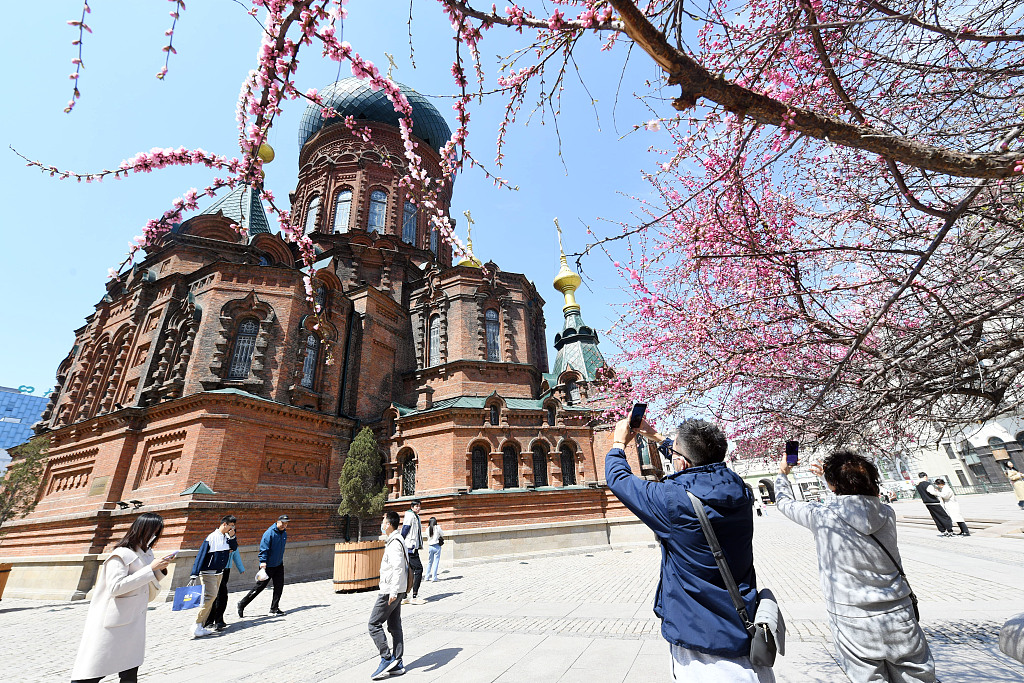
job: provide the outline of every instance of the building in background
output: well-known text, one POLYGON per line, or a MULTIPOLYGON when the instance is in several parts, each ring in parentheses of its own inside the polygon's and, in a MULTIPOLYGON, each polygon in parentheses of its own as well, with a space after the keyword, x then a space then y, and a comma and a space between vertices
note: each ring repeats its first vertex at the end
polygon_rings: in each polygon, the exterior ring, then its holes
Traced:
MULTIPOLYGON (((594 398, 600 373, 607 370, 596 332, 584 322, 574 293, 581 280, 563 261, 553 286, 565 298, 563 327, 555 339, 555 365, 549 373, 542 297, 530 278, 472 258, 453 263, 452 254, 402 180, 408 171, 396 114, 384 93, 350 77, 319 91, 340 116, 324 119, 321 106, 309 105, 300 122, 297 184, 290 196, 292 215, 315 245, 315 272, 307 282, 297 247, 273 233, 256 189, 240 186, 164 236, 131 271, 107 282, 106 293, 76 333, 72 350, 62 363, 39 430, 50 435, 50 449, 36 510, 5 525, 0 557, 16 564, 5 592, 22 597, 81 598, 90 589, 98 564, 140 511, 157 510, 167 522, 160 548, 184 548, 175 565, 175 586, 189 573, 189 556, 224 513, 238 515, 241 544, 253 553, 260 531, 285 512, 290 516, 289 575, 321 575, 333 565, 334 542, 354 531, 349 520, 338 517, 338 480, 350 440, 366 425, 375 431, 385 462, 390 508, 405 509, 411 496, 423 499, 423 517, 436 516, 446 530, 448 558, 611 543, 645 531, 602 482, 611 433, 594 398), (363 140, 361 130, 372 130, 372 144, 363 140)), ((451 135, 444 118, 422 95, 402 86, 413 107, 413 137, 427 175, 442 176, 440 151, 451 135)), ((442 188, 436 202, 448 217, 450 188, 442 188)))
MULTIPOLYGON (((14 388, 0 387, 0 449, 8 449, 26 442, 33 434, 32 428, 41 418, 47 406, 48 398, 43 396, 36 396, 14 388)), ((0 468, 5 468, 4 463, 0 459, 0 468)))

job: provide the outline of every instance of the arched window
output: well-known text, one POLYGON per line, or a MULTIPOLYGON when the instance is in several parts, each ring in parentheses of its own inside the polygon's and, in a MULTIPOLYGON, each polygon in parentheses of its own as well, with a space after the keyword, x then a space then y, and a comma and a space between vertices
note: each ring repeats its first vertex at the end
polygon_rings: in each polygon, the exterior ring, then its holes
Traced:
POLYGON ((990 447, 994 449, 999 448, 1004 448, 1004 441, 998 437, 993 436, 988 439, 988 443, 990 447))
POLYGON ((417 219, 418 214, 416 205, 407 201, 404 205, 403 217, 402 240, 409 244, 416 245, 417 219))
POLYGON ((578 385, 575 380, 571 380, 566 383, 566 391, 570 405, 580 402, 580 394, 578 385))
POLYGON ((498 426, 500 422, 499 419, 499 408, 495 405, 491 405, 489 409, 489 421, 492 426, 498 426))
POLYGON ((487 361, 500 361, 499 348, 499 324, 497 311, 493 309, 488 309, 485 313, 485 327, 486 339, 487 361))
POLYGON ((416 464, 411 453, 404 461, 402 467, 402 496, 411 496, 415 495, 416 464))
POLYGON ((548 406, 546 420, 547 418, 547 426, 554 427, 556 423, 556 410, 554 406, 548 406))
POLYGON ((229 367, 228 379, 247 379, 249 374, 258 331, 258 324, 256 320, 251 318, 243 321, 239 326, 229 367))
POLYGON ((314 304, 319 307, 319 311, 322 311, 325 305, 327 289, 325 285, 321 284, 315 287, 314 292, 314 304))
POLYGON ((563 445, 560 449, 560 462, 563 486, 569 486, 576 485, 576 474, 573 451, 569 446, 563 445))
POLYGON ((504 488, 517 488, 519 485, 518 468, 518 456, 515 447, 508 445, 503 448, 503 468, 504 488))
POLYGON ((319 195, 314 197, 308 202, 304 232, 307 234, 311 233, 316 229, 319 215, 321 200, 319 195))
POLYGON ((318 335, 312 333, 307 336, 306 343, 306 351, 303 366, 303 371, 300 385, 308 389, 313 389, 316 373, 319 347, 320 343, 318 335))
POLYGON ((387 205, 387 195, 384 191, 376 190, 371 193, 368 217, 367 232, 375 230, 382 232, 385 224, 387 205))
POLYGON ((487 481, 487 455, 484 449, 478 446, 472 449, 472 489, 484 489, 488 488, 487 481))
POLYGON ((265 255, 261 255, 259 259, 259 266, 268 266, 273 265, 269 257, 265 255))
POLYGON ((348 189, 342 189, 337 194, 335 200, 333 233, 344 233, 348 232, 351 209, 352 195, 352 191, 348 189))
POLYGON ((440 317, 436 315, 430 318, 429 324, 428 347, 428 366, 435 366, 440 364, 440 317))
POLYGON ((437 229, 431 229, 429 237, 429 248, 432 253, 436 256, 438 255, 438 245, 439 237, 437 229))
POLYGON ((548 486, 548 465, 547 450, 542 444, 535 444, 532 448, 533 481, 535 487, 548 486))

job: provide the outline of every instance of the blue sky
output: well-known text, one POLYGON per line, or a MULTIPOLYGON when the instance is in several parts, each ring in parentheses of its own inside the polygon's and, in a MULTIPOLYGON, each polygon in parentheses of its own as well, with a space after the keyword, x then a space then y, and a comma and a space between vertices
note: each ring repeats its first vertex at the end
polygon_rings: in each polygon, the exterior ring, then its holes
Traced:
MULTIPOLYGON (((190 2, 179 23, 169 73, 163 82, 154 77, 161 66, 169 3, 94 3, 84 47, 81 98, 73 114, 62 113, 70 95, 76 30, 65 23, 80 16, 80 2, 12 4, 0 29, 0 50, 7 65, 5 102, 0 107, 0 138, 29 157, 64 168, 86 172, 115 167, 138 151, 180 145, 232 156, 238 155, 235 107, 241 82, 253 66, 260 39, 260 27, 232 0, 190 2)), ((470 170, 456 180, 452 209, 464 238, 464 209, 473 212, 475 254, 534 280, 545 299, 549 341, 561 327, 561 297, 549 285, 559 265, 552 218, 559 217, 569 252, 585 245, 584 222, 605 233, 618 229, 606 221, 629 221, 637 203, 629 197, 651 195, 640 171, 658 161, 648 146, 665 143, 664 133, 640 132, 624 135, 654 115, 632 93, 659 75, 649 59, 633 57, 618 88, 627 46, 600 53, 597 38, 587 38, 577 56, 588 89, 598 101, 599 125, 587 95, 574 77, 567 80, 560 116, 563 167, 550 115, 542 126, 538 113, 524 126, 532 99, 508 134, 504 175, 519 192, 498 190, 481 173, 470 170)), ((28 167, 8 149, 0 149, 3 248, 0 253, 0 386, 32 385, 39 393, 52 386, 55 368, 72 346, 75 331, 103 295, 107 269, 120 263, 132 237, 189 187, 204 188, 215 174, 204 168, 167 169, 147 175, 89 185, 56 180, 28 167)), ((451 95, 452 30, 436 2, 417 2, 413 24, 416 70, 410 65, 406 1, 351 2, 343 36, 365 57, 386 67, 385 51, 393 54, 398 65, 395 78, 426 95, 451 95)), ((578 296, 587 322, 606 330, 617 318, 615 304, 623 300, 622 282, 603 254, 585 260, 585 284, 578 296)), ((269 135, 277 157, 267 168, 267 186, 281 199, 294 189, 297 167, 297 127, 304 103, 289 102, 269 135)), ((496 133, 505 101, 493 97, 473 109, 470 145, 478 159, 493 160, 496 133)), ((299 88, 322 87, 338 77, 338 64, 322 58, 315 46, 300 53, 299 88)), ((483 43, 489 87, 494 83, 493 55, 507 53, 525 43, 521 36, 493 29, 483 43)), ((432 100, 454 128, 449 99, 432 100)), ((624 246, 613 246, 613 257, 624 257, 624 246)), ((615 351, 605 340, 606 356, 615 351)))

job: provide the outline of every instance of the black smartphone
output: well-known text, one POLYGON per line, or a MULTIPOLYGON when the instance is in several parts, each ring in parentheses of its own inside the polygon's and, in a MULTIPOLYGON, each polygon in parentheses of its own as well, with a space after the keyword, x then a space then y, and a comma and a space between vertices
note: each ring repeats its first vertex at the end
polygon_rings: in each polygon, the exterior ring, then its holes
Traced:
POLYGON ((799 442, 794 440, 786 441, 786 460, 788 465, 797 465, 799 461, 799 442))
POLYGON ((636 403, 632 408, 629 419, 629 425, 630 429, 635 430, 639 428, 646 412, 647 404, 645 403, 636 403))

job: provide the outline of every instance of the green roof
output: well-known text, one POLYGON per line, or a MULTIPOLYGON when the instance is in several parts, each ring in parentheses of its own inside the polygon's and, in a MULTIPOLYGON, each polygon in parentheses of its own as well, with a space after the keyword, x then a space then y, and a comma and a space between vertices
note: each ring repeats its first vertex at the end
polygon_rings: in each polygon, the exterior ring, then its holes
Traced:
POLYGON ((181 496, 197 494, 215 494, 215 492, 207 485, 204 482, 200 481, 178 494, 181 496))
POLYGON ((250 185, 239 185, 229 193, 201 212, 201 215, 212 215, 220 213, 241 227, 245 228, 250 237, 259 233, 271 233, 270 225, 258 193, 250 185))
MULTIPOLYGON (((442 410, 455 409, 478 409, 483 410, 487 400, 491 396, 460 396, 435 401, 431 408, 420 410, 393 403, 400 417, 423 414, 442 410)), ((511 410, 543 410, 543 399, 506 398, 498 396, 505 402, 507 408, 511 410)))
POLYGON ((557 385, 557 378, 570 367, 581 374, 581 381, 594 381, 597 377, 597 369, 607 366, 599 347, 599 339, 595 330, 585 324, 578 310, 565 311, 565 321, 562 332, 556 335, 555 342, 557 353, 552 373, 554 381, 549 380, 549 386, 557 385))

